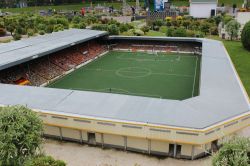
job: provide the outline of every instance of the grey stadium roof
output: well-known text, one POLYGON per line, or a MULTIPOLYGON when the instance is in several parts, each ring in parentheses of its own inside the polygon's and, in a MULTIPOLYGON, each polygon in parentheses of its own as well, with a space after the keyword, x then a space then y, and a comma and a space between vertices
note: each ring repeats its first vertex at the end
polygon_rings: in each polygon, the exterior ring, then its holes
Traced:
POLYGON ((72 29, 45 35, 43 36, 34 37, 14 42, 3 44, 1 44, 0 49, 0 70, 11 67, 36 58, 58 51, 71 46, 75 44, 81 43, 97 37, 106 35, 107 33, 108 32, 98 31, 88 30, 72 29))
MULTIPOLYGON (((155 124, 196 129, 203 129, 231 118, 245 113, 249 115, 250 109, 248 97, 240 81, 229 57, 222 43, 214 40, 189 38, 173 38, 151 37, 116 37, 125 39, 126 38, 151 40, 192 41, 196 41, 201 42, 203 46, 202 53, 202 60, 200 90, 200 95, 196 97, 188 99, 182 101, 151 98, 116 94, 92 92, 36 87, 21 86, 0 84, 0 104, 5 105, 14 105, 19 104, 26 105, 31 108, 47 112, 75 116, 102 119, 116 120, 155 124)), ((110 39, 117 38, 111 36, 110 39)))

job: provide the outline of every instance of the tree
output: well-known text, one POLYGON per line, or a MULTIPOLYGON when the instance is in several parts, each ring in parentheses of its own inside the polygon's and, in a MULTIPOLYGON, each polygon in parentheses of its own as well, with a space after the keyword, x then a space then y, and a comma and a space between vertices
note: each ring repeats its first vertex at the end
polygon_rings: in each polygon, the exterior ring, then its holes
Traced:
POLYGON ((24 165, 25 166, 66 166, 65 162, 64 162, 60 160, 56 160, 54 159, 50 156, 49 156, 39 155, 41 156, 37 156, 31 159, 26 161, 24 165))
POLYGON ((16 166, 23 165, 24 161, 28 158, 32 157, 36 152, 39 148, 42 141, 41 135, 43 130, 42 123, 37 114, 31 110, 25 107, 21 106, 14 106, 12 107, 0 107, 0 161, 0 165, 10 166, 14 165, 16 166))
POLYGON ((240 27, 240 22, 239 24, 236 20, 233 20, 229 21, 226 25, 226 29, 225 27, 226 32, 230 35, 230 39, 233 40, 233 39, 238 37, 238 35, 240 27))
POLYGON ((246 23, 243 29, 241 36, 241 40, 244 47, 246 49, 250 51, 250 21, 247 23, 246 23))
POLYGON ((250 151, 250 138, 236 137, 234 137, 234 138, 225 143, 221 149, 214 155, 213 154, 212 165, 215 166, 249 166, 250 159, 248 155, 250 151))
POLYGON ((211 24, 207 22, 203 22, 205 23, 202 23, 200 27, 202 32, 205 33, 206 36, 207 32, 208 34, 211 26, 211 24))

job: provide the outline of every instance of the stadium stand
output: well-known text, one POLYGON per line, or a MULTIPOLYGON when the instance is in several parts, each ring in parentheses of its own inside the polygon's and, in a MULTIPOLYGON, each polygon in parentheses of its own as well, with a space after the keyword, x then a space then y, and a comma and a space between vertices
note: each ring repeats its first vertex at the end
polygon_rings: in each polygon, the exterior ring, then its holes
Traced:
POLYGON ((81 44, 53 53, 41 58, 36 59, 18 66, 13 67, 0 71, 0 83, 12 84, 16 84, 18 80, 22 78, 26 79, 31 83, 27 85, 40 86, 51 80, 76 67, 89 60, 93 59, 99 55, 107 50, 105 46, 95 41, 91 41, 86 43, 81 44))

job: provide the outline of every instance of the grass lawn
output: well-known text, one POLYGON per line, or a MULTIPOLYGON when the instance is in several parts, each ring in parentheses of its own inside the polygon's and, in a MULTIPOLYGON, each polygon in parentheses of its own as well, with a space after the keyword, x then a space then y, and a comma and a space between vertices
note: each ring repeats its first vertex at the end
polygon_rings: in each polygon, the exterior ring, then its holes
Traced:
POLYGON ((151 30, 145 34, 147 35, 145 36, 166 36, 166 34, 159 31, 155 31, 151 30))
POLYGON ((249 96, 250 96, 250 52, 243 48, 241 42, 235 41, 223 41, 224 44, 233 62, 240 77, 249 96))
POLYGON ((219 0, 218 6, 219 5, 220 7, 223 2, 225 5, 225 6, 229 6, 231 7, 234 5, 232 4, 237 4, 237 8, 238 6, 239 8, 243 6, 242 5, 244 2, 244 0, 219 0))
MULTIPOLYGON (((39 6, 23 8, 17 8, 1 9, 4 12, 11 12, 15 13, 28 12, 37 12, 41 10, 55 9, 58 11, 61 10, 70 10, 81 11, 79 10, 83 7, 90 7, 90 3, 86 2, 85 3, 71 4, 62 5, 54 6, 39 6)), ((114 5, 112 6, 116 9, 121 9, 122 5, 122 2, 105 2, 100 1, 92 4, 94 5, 92 6, 97 6, 99 4, 108 7, 114 5)), ((128 2, 129 4, 134 6, 136 5, 135 2, 128 2)), ((143 3, 140 4, 143 6, 143 3)))
POLYGON ((152 97, 168 99, 175 99, 180 100, 192 97, 193 96, 197 96, 199 87, 200 59, 199 57, 192 54, 173 54, 159 53, 158 55, 146 53, 130 52, 119 52, 113 51, 81 68, 50 84, 49 87, 66 89, 83 90, 111 93, 116 93, 140 96, 152 97))
MULTIPOLYGON (((19 13, 20 12, 36 12, 40 10, 46 10, 50 8, 58 10, 79 10, 83 7, 89 7, 90 5, 90 3, 86 2, 84 3, 74 4, 70 5, 66 5, 50 6, 41 6, 35 7, 21 8, 23 9, 16 8, 2 9, 2 11, 7 12, 19 13)), ((223 2, 225 5, 226 6, 232 6, 235 2, 239 8, 240 7, 241 7, 244 1, 245 0, 219 0, 218 5, 220 6, 223 2)), ((122 5, 122 2, 114 2, 100 1, 92 4, 95 6, 99 4, 102 5, 109 6, 113 5, 115 9, 121 9, 122 5)), ((189 1, 187 0, 173 0, 173 4, 176 6, 189 6, 189 1)), ((151 2, 150 7, 153 11, 154 9, 154 4, 152 3, 151 2)), ((133 2, 126 2, 129 3, 131 5, 135 6, 135 1, 133 2)), ((140 2, 142 7, 143 5, 144 7, 144 2, 140 2)))
MULTIPOLYGON (((222 2, 223 4, 224 2, 225 6, 230 6, 231 8, 234 3, 237 4, 238 7, 241 7, 244 2, 244 0, 219 0, 218 2, 218 6, 221 6, 222 2)), ((173 0, 173 4, 177 6, 189 6, 189 1, 187 0, 173 0)))

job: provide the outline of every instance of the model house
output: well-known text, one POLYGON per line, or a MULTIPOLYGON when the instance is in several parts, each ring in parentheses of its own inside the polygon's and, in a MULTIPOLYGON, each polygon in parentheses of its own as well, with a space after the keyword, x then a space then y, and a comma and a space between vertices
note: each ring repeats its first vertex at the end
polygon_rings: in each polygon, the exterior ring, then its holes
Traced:
POLYGON ((215 16, 216 14, 216 10, 218 2, 218 0, 190 0, 190 8, 189 12, 190 16, 193 16, 195 18, 208 18, 212 16, 215 16))

